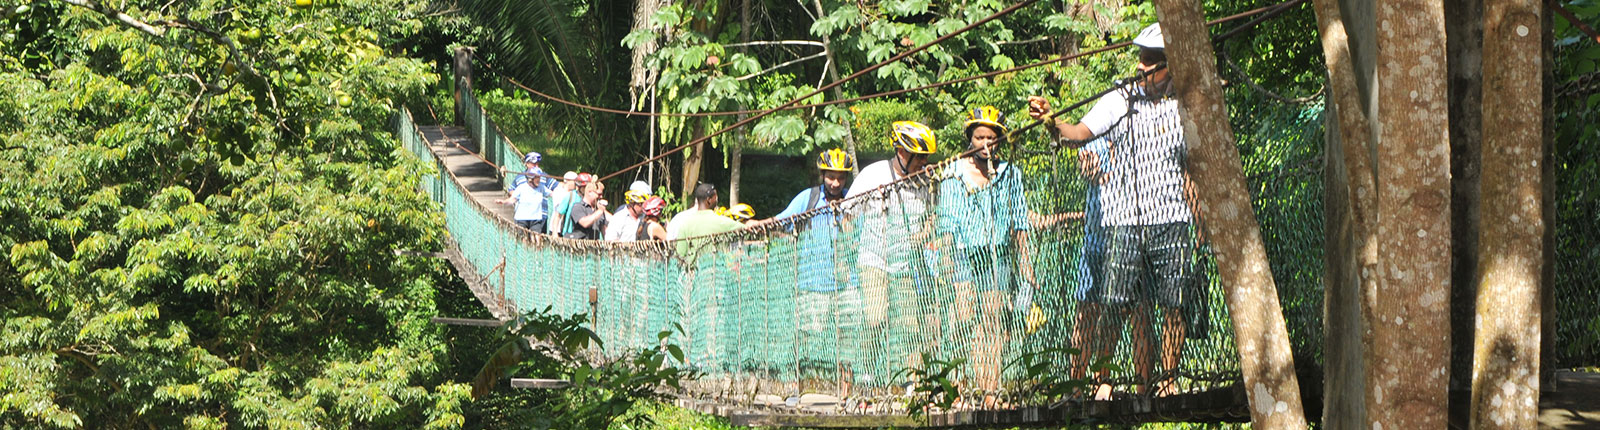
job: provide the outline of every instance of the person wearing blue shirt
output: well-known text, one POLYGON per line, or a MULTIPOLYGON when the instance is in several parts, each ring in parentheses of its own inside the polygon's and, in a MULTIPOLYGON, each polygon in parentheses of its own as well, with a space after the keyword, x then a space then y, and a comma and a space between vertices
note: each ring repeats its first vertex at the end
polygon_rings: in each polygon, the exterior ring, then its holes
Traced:
POLYGON ((513 181, 513 185, 508 198, 496 201, 501 204, 515 204, 513 220, 520 226, 534 233, 541 233, 545 232, 548 212, 547 207, 550 190, 539 185, 544 181, 549 179, 543 177, 543 172, 538 166, 541 156, 536 152, 529 152, 523 160, 527 168, 524 174, 518 174, 513 181), (538 180, 529 180, 530 176, 538 180))
MULTIPOLYGON (((1072 378, 1080 380, 1095 358, 1111 356, 1115 343, 1111 339, 1120 336, 1119 326, 1104 318, 1105 307, 1092 298, 1100 296, 1103 285, 1102 265, 1105 249, 1105 235, 1101 220, 1100 186, 1109 180, 1110 164, 1109 144, 1103 139, 1095 139, 1080 149, 1077 156, 1079 167, 1086 180, 1086 196, 1084 214, 1084 234, 1076 271, 1074 297, 1078 306, 1070 338, 1072 346, 1080 350, 1077 361, 1068 369, 1072 378)), ((1094 400, 1112 400, 1112 386, 1106 382, 1109 377, 1109 369, 1099 369, 1097 376, 1098 383, 1094 392, 1094 400)))
POLYGON ((786 219, 815 210, 811 217, 801 220, 785 221, 785 227, 796 232, 799 252, 797 312, 800 319, 802 349, 810 359, 801 361, 801 372, 827 374, 829 370, 837 370, 838 383, 843 395, 848 396, 853 382, 852 370, 853 352, 842 340, 855 339, 860 328, 861 294, 849 277, 849 264, 841 260, 834 247, 844 245, 841 239, 843 221, 834 210, 834 205, 844 198, 854 165, 853 159, 841 149, 831 149, 820 154, 816 164, 821 176, 821 184, 799 192, 784 210, 771 219, 760 222, 768 223, 786 219))

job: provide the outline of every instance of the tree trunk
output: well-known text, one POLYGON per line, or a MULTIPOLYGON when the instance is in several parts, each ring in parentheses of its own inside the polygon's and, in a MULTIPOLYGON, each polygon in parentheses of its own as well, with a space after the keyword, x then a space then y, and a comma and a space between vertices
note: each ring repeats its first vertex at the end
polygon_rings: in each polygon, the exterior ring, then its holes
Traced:
MULTIPOLYGON (((735 137, 729 140, 731 144, 728 152, 729 156, 730 180, 728 198, 726 204, 731 207, 739 202, 739 195, 742 170, 742 148, 748 141, 749 133, 740 133, 735 137)), ((750 8, 751 0, 741 0, 740 5, 741 20, 740 25, 740 42, 749 42, 751 25, 750 8)), ((741 54, 746 52, 748 48, 740 47, 741 54)), ((741 120, 745 119, 745 115, 741 114, 737 118, 741 120)))
MULTIPOLYGON (((725 204, 730 207, 739 203, 739 185, 741 180, 742 152, 742 144, 736 144, 729 147, 728 155, 730 166, 730 179, 728 199, 725 204)), ((744 140, 741 136, 738 140, 744 140)))
POLYGON ((1378 102, 1377 213, 1377 247, 1383 258, 1377 263, 1377 289, 1364 295, 1365 321, 1370 333, 1366 346, 1366 410, 1374 428, 1401 429, 1435 429, 1447 426, 1447 389, 1449 360, 1450 242, 1450 175, 1447 78, 1442 0, 1383 0, 1378 3, 1376 19, 1383 29, 1377 32, 1378 58, 1378 102))
MULTIPOLYGON (((654 40, 634 46, 631 55, 630 80, 630 94, 633 100, 632 106, 638 106, 641 102, 642 93, 645 89, 653 87, 657 77, 657 71, 649 69, 646 65, 646 61, 649 56, 658 50, 659 44, 654 40)), ((633 18, 632 31, 648 30, 657 31, 659 26, 654 25, 651 21, 652 16, 663 6, 668 3, 664 0, 636 0, 633 18)))
MULTIPOLYGON (((682 176, 683 180, 682 185, 684 191, 680 195, 680 200, 686 203, 686 208, 693 205, 693 190, 699 182, 706 146, 706 142, 701 142, 683 151, 684 157, 682 176)), ((704 121, 696 121, 691 126, 693 130, 690 141, 698 140, 706 134, 704 121)))
MULTIPOLYGON (((826 67, 824 72, 826 77, 830 75, 835 79, 839 79, 840 75, 837 70, 838 63, 835 59, 830 36, 825 33, 822 38, 826 67)), ((860 165, 856 143, 853 137, 853 130, 847 122, 845 126, 845 136, 846 150, 852 160, 856 160, 852 168, 852 173, 859 173, 860 165)), ((818 17, 824 16, 827 12, 819 0, 812 0, 818 17)), ((836 86, 829 90, 836 101, 844 98, 840 87, 836 86)))
POLYGON ((1199 3, 1185 0, 1157 0, 1155 4, 1167 43, 1173 86, 1178 90, 1185 139, 1190 148, 1189 168, 1199 190, 1199 224, 1212 242, 1233 323, 1253 425, 1262 429, 1306 428, 1287 330, 1257 221, 1251 205, 1240 158, 1229 123, 1215 66, 1216 60, 1199 3))
POLYGON ((1327 242, 1324 309, 1325 361, 1323 423, 1327 429, 1360 428, 1365 421, 1365 404, 1361 401, 1363 390, 1362 332, 1360 299, 1363 291, 1375 291, 1374 269, 1377 257, 1374 237, 1374 185, 1369 118, 1360 98, 1361 90, 1342 14, 1335 0, 1314 0, 1319 30, 1328 72, 1329 120, 1325 120, 1329 136, 1325 157, 1328 167, 1325 172, 1327 242))
POLYGON ((464 126, 464 121, 468 116, 464 114, 462 95, 463 91, 472 92, 473 84, 473 72, 471 59, 473 55, 473 47, 456 47, 453 54, 454 88, 453 96, 455 117, 457 123, 464 126))
POLYGON ((1494 60, 1483 63, 1483 89, 1482 118, 1494 118, 1494 126, 1483 129, 1481 214, 1483 221, 1478 242, 1477 333, 1473 347, 1471 429, 1524 429, 1537 427, 1540 362, 1541 317, 1540 294, 1544 254, 1543 171, 1543 100, 1542 81, 1542 6, 1538 0, 1497 0, 1487 2, 1483 15, 1483 55, 1494 60))
MULTIPOLYGON (((1555 306, 1555 247, 1556 215, 1555 199, 1557 195, 1555 175, 1555 137, 1556 118, 1553 103, 1545 103, 1542 111, 1544 151, 1541 163, 1545 199, 1541 203, 1545 231, 1543 241, 1545 245, 1541 284, 1541 371, 1542 391, 1558 391, 1553 373, 1557 369, 1556 320, 1558 316, 1555 306)), ((1554 28, 1552 14, 1544 14, 1541 26, 1543 68, 1541 72, 1542 93, 1545 100, 1555 100, 1554 88, 1556 83, 1554 72, 1554 28)))

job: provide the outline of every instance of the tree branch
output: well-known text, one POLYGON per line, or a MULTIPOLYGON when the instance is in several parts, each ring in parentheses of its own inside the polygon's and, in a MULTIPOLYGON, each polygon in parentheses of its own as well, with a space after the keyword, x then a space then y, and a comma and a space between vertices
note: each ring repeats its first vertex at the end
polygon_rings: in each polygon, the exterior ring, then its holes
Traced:
POLYGON ((59 0, 65 3, 95 11, 117 20, 124 24, 156 37, 163 37, 165 32, 164 29, 158 28, 119 11, 99 3, 88 0, 59 0))
POLYGON ((798 45, 809 46, 824 47, 823 42, 800 40, 778 40, 776 41, 755 41, 724 44, 723 47, 761 46, 762 45, 798 45))
POLYGON ((825 56, 827 54, 825 53, 819 53, 778 64, 757 72, 743 76, 734 79, 738 81, 741 81, 770 72, 789 65, 825 56))
POLYGON ((1026 40, 1014 41, 1004 41, 994 42, 998 45, 1017 45, 1037 43, 1044 42, 1051 39, 1047 36, 1042 36, 1035 38, 1026 40))
MULTIPOLYGON (((286 119, 281 111, 272 83, 254 67, 254 58, 241 52, 238 44, 226 35, 187 19, 180 18, 156 23, 168 28, 179 28, 192 30, 201 33, 227 49, 229 53, 229 58, 236 59, 245 71, 264 82, 273 113, 277 116, 276 125, 292 133, 286 124, 286 119)), ((95 11, 117 20, 123 24, 158 38, 164 38, 166 29, 145 22, 103 4, 88 0, 58 0, 64 3, 95 11)), ((202 86, 202 91, 207 90, 202 86)))

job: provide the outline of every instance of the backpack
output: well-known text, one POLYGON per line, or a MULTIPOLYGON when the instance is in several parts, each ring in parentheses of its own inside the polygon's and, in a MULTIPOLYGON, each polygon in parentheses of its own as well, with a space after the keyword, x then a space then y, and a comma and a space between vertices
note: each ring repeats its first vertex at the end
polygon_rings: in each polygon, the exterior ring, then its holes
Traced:
MULTIPOLYGON (((810 189, 811 192, 808 198, 808 202, 803 210, 809 211, 815 208, 816 204, 824 192, 823 185, 818 185, 815 187, 810 189)), ((794 225, 796 230, 802 230, 809 229, 810 218, 798 222, 794 225)))

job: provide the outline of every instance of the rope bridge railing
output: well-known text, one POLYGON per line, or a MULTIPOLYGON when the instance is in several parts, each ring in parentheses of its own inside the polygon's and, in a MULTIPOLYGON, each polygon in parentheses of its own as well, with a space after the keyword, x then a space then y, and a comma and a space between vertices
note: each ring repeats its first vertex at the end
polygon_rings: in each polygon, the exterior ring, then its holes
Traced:
MULTIPOLYGON (((1029 393, 1042 377, 1085 378, 1121 386, 1143 386, 1171 377, 1180 392, 1199 392, 1235 384, 1239 374, 1235 345, 1214 263, 1201 252, 1186 263, 1196 268, 1195 299, 1183 303, 1182 361, 1171 367, 1158 360, 1162 322, 1150 316, 1148 300, 1094 321, 1085 320, 1084 278, 1086 186, 1078 152, 1067 150, 1017 156, 984 188, 965 183, 952 160, 932 166, 929 173, 841 203, 837 213, 824 209, 756 228, 666 243, 577 241, 530 234, 478 203, 443 169, 420 184, 441 206, 449 232, 473 267, 522 313, 549 308, 558 313, 593 313, 595 329, 611 351, 657 345, 657 333, 681 325, 684 335, 674 339, 706 377, 691 386, 693 394, 737 403, 768 394, 784 398, 812 392, 849 397, 838 413, 893 413, 906 391, 904 369, 932 365, 924 359, 962 359, 952 375, 968 409, 1050 402, 1029 393), (1108 366, 1104 373, 1085 370, 1097 361, 1108 366), (1064 346, 1089 352, 1069 355, 1064 346), (1016 363, 1046 363, 1031 369, 1016 363)), ((1291 105, 1256 100, 1231 102, 1242 155, 1296 348, 1301 355, 1320 356, 1321 185, 1321 104, 1291 105)), ((513 151, 470 97, 464 118, 486 152, 513 151)), ((394 124, 403 144, 422 160, 437 160, 405 111, 394 124)))

